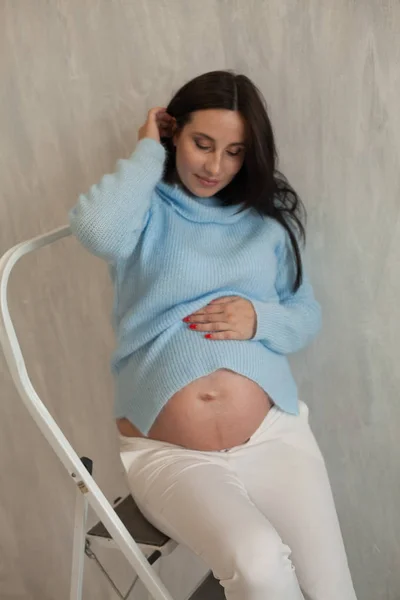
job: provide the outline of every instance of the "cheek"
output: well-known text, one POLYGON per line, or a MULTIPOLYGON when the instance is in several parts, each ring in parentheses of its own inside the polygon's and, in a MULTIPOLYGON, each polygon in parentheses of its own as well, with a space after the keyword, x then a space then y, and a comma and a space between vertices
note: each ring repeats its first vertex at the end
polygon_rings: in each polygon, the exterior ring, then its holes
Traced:
POLYGON ((176 157, 176 164, 178 172, 183 173, 193 172, 198 168, 199 162, 197 154, 190 149, 184 144, 177 148, 176 157))

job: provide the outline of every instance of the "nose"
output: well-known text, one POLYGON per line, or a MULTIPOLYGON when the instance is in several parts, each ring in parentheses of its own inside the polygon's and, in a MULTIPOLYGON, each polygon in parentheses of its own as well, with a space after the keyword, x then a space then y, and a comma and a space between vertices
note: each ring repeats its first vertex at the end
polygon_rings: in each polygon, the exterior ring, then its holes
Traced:
POLYGON ((213 152, 207 155, 207 159, 205 165, 205 170, 207 174, 211 177, 216 177, 220 174, 221 168, 222 155, 218 152, 213 152))

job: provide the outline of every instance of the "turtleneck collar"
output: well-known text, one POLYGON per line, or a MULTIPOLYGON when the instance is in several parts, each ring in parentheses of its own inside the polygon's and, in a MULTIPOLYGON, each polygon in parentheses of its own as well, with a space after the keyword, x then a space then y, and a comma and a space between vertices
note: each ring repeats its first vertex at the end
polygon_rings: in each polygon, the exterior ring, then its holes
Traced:
POLYGON ((222 224, 231 224, 246 216, 251 209, 247 209, 240 211, 242 205, 226 206, 222 206, 218 198, 214 197, 210 197, 204 198, 190 195, 182 187, 177 184, 170 185, 162 181, 156 187, 158 193, 162 198, 166 202, 175 210, 188 220, 196 222, 222 224))

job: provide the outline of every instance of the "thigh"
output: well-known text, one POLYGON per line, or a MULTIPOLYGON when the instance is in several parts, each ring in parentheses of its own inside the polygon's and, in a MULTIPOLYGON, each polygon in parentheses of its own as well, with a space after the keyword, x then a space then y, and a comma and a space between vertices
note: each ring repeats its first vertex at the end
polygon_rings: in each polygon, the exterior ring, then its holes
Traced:
POLYGON ((308 408, 302 403, 300 417, 282 413, 271 426, 260 432, 254 445, 240 450, 234 458, 235 469, 255 504, 274 526, 283 540, 292 549, 292 558, 301 587, 311 600, 356 600, 351 580, 341 533, 328 476, 323 458, 308 423, 308 408))
POLYGON ((140 509, 149 521, 176 541, 185 545, 203 559, 207 566, 213 570, 214 574, 225 586, 234 585, 233 580, 238 563, 247 563, 255 553, 263 564, 262 569, 267 568, 269 552, 281 555, 282 561, 290 572, 289 548, 285 546, 274 528, 250 499, 243 484, 231 468, 224 454, 195 452, 171 446, 137 454, 127 470, 128 483, 140 509))

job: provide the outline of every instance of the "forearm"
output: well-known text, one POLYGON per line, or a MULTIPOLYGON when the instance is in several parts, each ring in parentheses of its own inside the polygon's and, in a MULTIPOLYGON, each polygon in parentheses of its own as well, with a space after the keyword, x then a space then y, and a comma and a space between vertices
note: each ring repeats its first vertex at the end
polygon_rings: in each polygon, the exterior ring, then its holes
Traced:
POLYGON ((145 138, 138 143, 136 149, 129 159, 118 161, 116 171, 112 174, 104 175, 98 184, 93 185, 87 193, 80 196, 77 204, 70 212, 70 222, 73 233, 90 252, 108 260, 114 260, 129 254, 133 249, 135 241, 135 232, 140 232, 144 226, 147 213, 150 207, 151 199, 155 187, 162 177, 165 157, 165 150, 161 144, 150 138, 145 138))
POLYGON ((258 301, 252 302, 257 316, 257 326, 256 333, 253 339, 261 341, 266 346, 270 349, 278 353, 287 354, 295 352, 306 346, 315 336, 318 332, 321 326, 321 309, 319 303, 313 298, 301 302, 297 301, 290 303, 270 303, 258 301))

